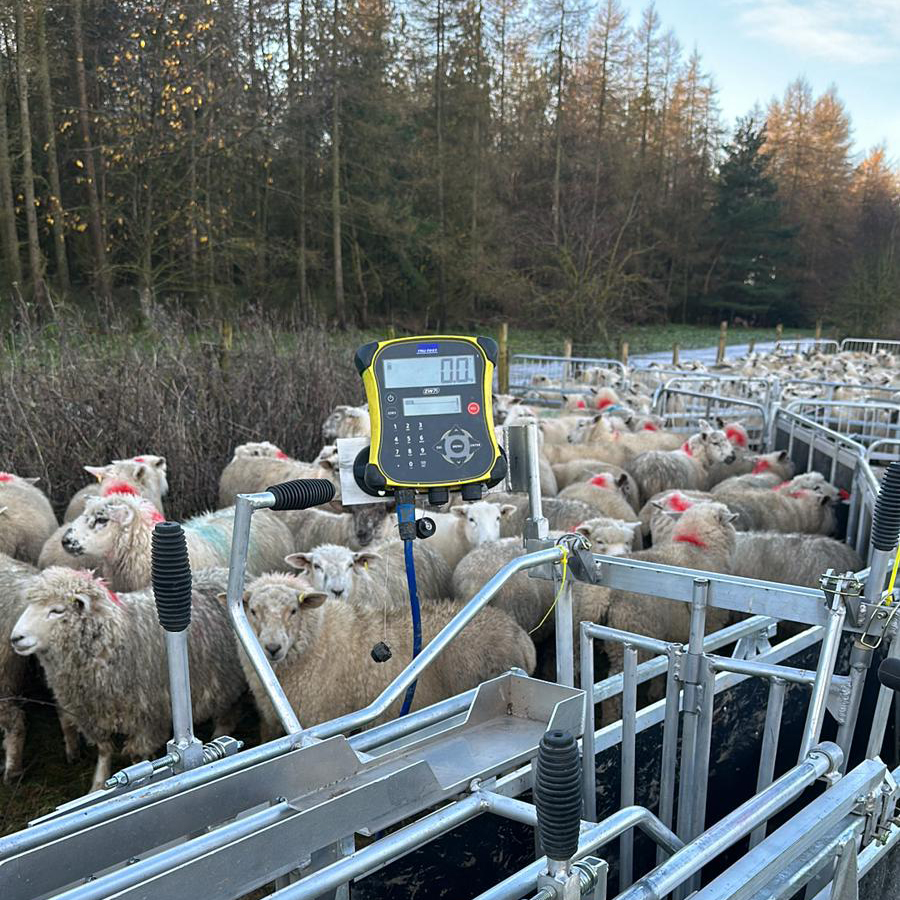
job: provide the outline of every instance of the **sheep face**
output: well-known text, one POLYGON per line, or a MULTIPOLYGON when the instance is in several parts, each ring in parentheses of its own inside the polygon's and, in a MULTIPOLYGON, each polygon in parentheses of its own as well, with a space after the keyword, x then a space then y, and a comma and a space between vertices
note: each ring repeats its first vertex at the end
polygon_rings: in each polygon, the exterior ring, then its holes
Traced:
POLYGON ((696 447, 702 448, 711 463, 721 463, 730 464, 734 462, 737 457, 733 446, 724 431, 712 428, 705 420, 700 422, 701 428, 700 433, 691 437, 690 442, 692 450, 696 447))
POLYGON ((114 495, 107 498, 90 498, 87 502, 84 512, 72 522, 69 528, 64 532, 61 543, 65 551, 74 556, 89 555, 96 559, 103 558, 113 553, 119 532, 129 528, 137 516, 142 515, 145 509, 154 521, 163 521, 163 517, 147 502, 125 496, 114 495))
POLYGON ((576 533, 584 535, 591 543, 592 552, 610 556, 624 556, 632 552, 636 530, 640 528, 641 522, 624 522, 603 517, 599 517, 581 524, 576 529, 576 533))
POLYGON ((264 457, 270 458, 287 459, 287 455, 279 448, 275 445, 269 442, 250 442, 237 446, 234 451, 233 458, 264 457))
POLYGON ((119 604, 118 598, 88 572, 55 567, 50 567, 34 580, 23 596, 28 604, 13 627, 10 638, 14 651, 22 657, 45 651, 58 643, 58 637, 63 631, 80 630, 88 619, 100 619, 111 610, 110 602, 119 604))
POLYGON ((327 599, 327 594, 314 590, 298 578, 295 583, 286 579, 273 583, 268 583, 246 591, 243 600, 248 619, 269 661, 273 664, 281 662, 293 646, 301 652, 308 646, 313 636, 310 629, 303 629, 303 614, 322 605, 327 599))
POLYGON ((286 557, 286 562, 308 578, 314 588, 337 600, 348 601, 353 598, 356 576, 364 574, 369 563, 381 558, 379 554, 367 551, 353 552, 348 548, 337 545, 323 545, 307 553, 295 553, 286 557))
POLYGON ((388 513, 387 504, 366 504, 352 507, 351 511, 353 518, 354 533, 359 546, 364 547, 369 545, 378 537, 383 536, 388 513))
POLYGON ((484 501, 478 501, 451 508, 451 513, 463 520, 463 528, 465 537, 470 546, 474 547, 484 543, 500 540, 500 525, 501 519, 516 511, 516 507, 509 504, 498 505, 484 501))

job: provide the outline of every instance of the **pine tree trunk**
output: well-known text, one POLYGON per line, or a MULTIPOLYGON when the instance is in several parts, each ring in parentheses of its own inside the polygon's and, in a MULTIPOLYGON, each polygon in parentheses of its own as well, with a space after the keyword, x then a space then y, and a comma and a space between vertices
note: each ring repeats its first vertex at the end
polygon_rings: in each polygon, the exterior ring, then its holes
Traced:
POLYGON ((343 278, 341 216, 340 171, 340 118, 339 105, 340 99, 338 69, 338 44, 339 0, 333 0, 332 67, 333 92, 332 101, 332 192, 331 196, 335 302, 337 319, 341 327, 346 327, 346 314, 343 278))
POLYGON ((101 299, 111 304, 111 281, 106 259, 105 240, 94 160, 90 123, 89 106, 84 58, 83 0, 72 0, 74 27, 75 68, 78 94, 80 128, 84 147, 83 152, 89 207, 89 223, 94 253, 95 275, 101 299))
POLYGON ((2 239, 7 274, 11 283, 21 286, 22 280, 22 273, 15 216, 15 209, 11 173, 11 162, 8 133, 6 99, 7 101, 7 76, 0 72, 0 225, 0 235, 2 239))
POLYGON ((49 208, 51 217, 57 282, 63 293, 68 293, 70 289, 70 280, 66 250, 64 212, 62 204, 61 185, 58 161, 46 34, 46 19, 44 2, 35 4, 35 14, 37 18, 37 75, 43 110, 43 122, 47 147, 47 164, 51 195, 49 199, 49 208))
POLYGON ((24 17, 23 0, 16 0, 15 12, 16 20, 16 54, 17 82, 19 97, 20 126, 22 149, 23 183, 25 202, 29 267, 34 301, 39 306, 43 306, 47 300, 43 276, 43 263, 38 234, 35 200, 32 152, 32 138, 28 92, 26 39, 24 17))

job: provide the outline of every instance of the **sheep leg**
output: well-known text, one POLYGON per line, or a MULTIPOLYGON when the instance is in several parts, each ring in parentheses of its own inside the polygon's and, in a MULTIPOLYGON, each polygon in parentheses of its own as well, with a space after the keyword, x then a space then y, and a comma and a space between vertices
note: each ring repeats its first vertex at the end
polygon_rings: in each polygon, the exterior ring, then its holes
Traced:
POLYGON ((3 704, 8 707, 4 711, 3 720, 0 724, 4 732, 3 745, 5 756, 5 760, 3 777, 4 783, 8 783, 13 779, 21 775, 23 770, 23 758, 26 732, 24 711, 12 704, 3 704))
POLYGON ((67 713, 59 708, 58 713, 59 723, 63 734, 66 759, 69 764, 74 763, 78 758, 80 754, 80 736, 74 719, 67 713))
POLYGON ((98 757, 93 779, 90 790, 92 792, 104 789, 105 783, 109 778, 111 774, 114 745, 110 742, 105 742, 98 745, 98 757))

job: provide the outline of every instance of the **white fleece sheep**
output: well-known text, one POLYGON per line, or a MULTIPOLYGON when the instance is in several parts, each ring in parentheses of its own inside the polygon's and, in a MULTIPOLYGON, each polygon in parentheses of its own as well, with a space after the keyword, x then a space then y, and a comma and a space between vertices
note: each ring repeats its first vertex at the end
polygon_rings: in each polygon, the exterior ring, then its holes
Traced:
POLYGON ((57 527, 57 520, 49 501, 42 491, 33 485, 37 479, 26 479, 11 473, 0 472, 0 553, 34 564, 38 559, 44 544, 57 527))
POLYGON ((103 466, 83 466, 84 470, 95 477, 98 482, 82 488, 72 497, 63 518, 64 523, 70 522, 83 512, 86 499, 90 496, 107 496, 113 493, 132 493, 143 497, 151 501, 161 513, 165 514, 162 497, 168 492, 167 465, 165 457, 147 454, 124 460, 113 460, 110 464, 103 466))

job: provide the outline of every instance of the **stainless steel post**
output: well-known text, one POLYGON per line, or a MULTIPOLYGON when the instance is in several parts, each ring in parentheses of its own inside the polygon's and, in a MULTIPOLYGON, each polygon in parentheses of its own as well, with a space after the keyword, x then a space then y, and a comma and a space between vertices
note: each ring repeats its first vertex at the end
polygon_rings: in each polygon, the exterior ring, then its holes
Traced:
POLYGON ((525 426, 526 432, 526 444, 527 480, 529 503, 529 517, 526 523, 524 536, 528 539, 545 540, 549 532, 549 524, 542 511, 542 497, 540 477, 540 449, 537 423, 530 422, 525 426))
POLYGON ((842 599, 836 592, 831 598, 830 614, 825 630, 800 748, 799 760, 803 760, 819 739, 826 709, 826 703, 839 647, 846 610, 842 599))
POLYGON ((227 591, 227 608, 235 632, 266 692, 285 731, 289 734, 300 734, 303 730, 301 724, 283 691, 247 619, 243 605, 245 570, 248 553, 252 512, 273 506, 277 500, 270 491, 253 494, 239 494, 236 499, 227 591))
POLYGON ((693 826, 693 792, 696 788, 695 771, 697 741, 701 699, 699 685, 701 675, 700 666, 702 656, 709 583, 708 579, 696 578, 693 583, 688 651, 683 658, 684 705, 683 716, 683 731, 679 783, 678 820, 676 831, 683 840, 690 840, 695 834, 693 826))
POLYGON ((844 764, 842 772, 846 770, 849 761, 850 753, 859 713, 866 676, 873 657, 873 650, 863 645, 856 639, 851 647, 850 666, 850 691, 844 718, 838 729, 836 741, 843 751, 844 757, 844 764))
MULTIPOLYGON (((867 758, 873 758, 881 753, 885 730, 889 716, 891 704, 894 697, 894 692, 888 688, 880 685, 877 701, 870 728, 870 733, 866 753, 867 758)), ((900 630, 898 630, 891 642, 887 656, 895 658, 900 656, 900 630)))
MULTIPOLYGON (((668 663, 667 672, 663 740, 660 767, 660 781, 659 818, 666 826, 671 828, 674 809, 674 792, 675 786, 681 690, 676 673, 678 658, 682 651, 681 645, 673 644, 667 649, 668 663)), ((664 859, 663 849, 657 848, 657 865, 664 859)))
MULTIPOLYGON (((574 686, 573 609, 573 578, 567 573, 565 584, 559 587, 559 578, 555 579, 554 583, 559 594, 554 616, 557 683, 567 686, 574 686)), ((590 692, 590 684, 587 688, 590 692)))
POLYGON ((583 622, 579 625, 580 643, 580 685, 584 692, 585 703, 584 720, 584 729, 582 739, 582 770, 583 814, 587 821, 596 821, 596 779, 595 756, 595 703, 593 693, 593 640, 588 631, 589 623, 583 622))
MULTIPOLYGON (((773 779, 787 683, 782 678, 774 678, 770 681, 766 715, 763 733, 756 790, 758 794, 770 785, 773 779)), ((766 832, 766 823, 763 823, 751 833, 749 845, 751 849, 764 839, 766 832)))
POLYGON ((187 630, 176 632, 164 631, 167 657, 173 730, 173 739, 167 743, 167 751, 176 754, 178 761, 173 770, 180 772, 195 768, 203 763, 203 744, 194 736, 193 725, 187 638, 187 630))
MULTIPOLYGON (((637 684, 637 650, 629 644, 624 645, 622 712, 621 772, 620 804, 622 808, 634 805, 635 798, 637 684)), ((633 881, 633 831, 629 830, 620 837, 619 888, 623 892, 633 881)))

